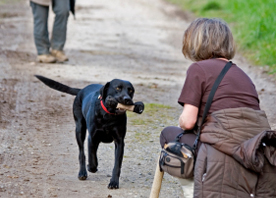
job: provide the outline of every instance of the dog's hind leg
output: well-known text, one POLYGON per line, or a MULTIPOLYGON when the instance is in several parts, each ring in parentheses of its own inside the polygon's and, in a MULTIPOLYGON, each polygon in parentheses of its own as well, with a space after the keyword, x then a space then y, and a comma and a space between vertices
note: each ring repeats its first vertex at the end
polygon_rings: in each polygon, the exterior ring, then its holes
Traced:
POLYGON ((86 159, 85 158, 84 147, 84 143, 86 136, 86 124, 84 118, 80 120, 77 120, 76 123, 76 138, 79 148, 79 162, 80 168, 78 176, 79 180, 86 180, 87 176, 87 172, 86 170, 85 163, 86 159))
MULTIPOLYGON (((88 171, 93 173, 97 172, 98 161, 97 156, 97 151, 100 141, 99 142, 98 138, 93 138, 89 135, 88 138, 88 163, 87 167, 88 171)), ((90 134, 94 134, 95 133, 90 133, 90 134)))
MULTIPOLYGON (((76 127, 76 139, 78 144, 79 150, 79 162, 80 168, 78 176, 79 180, 86 180, 87 176, 87 173, 85 165, 85 158, 84 147, 84 143, 86 136, 86 122, 83 116, 82 115, 81 110, 74 108, 74 110, 73 110, 76 127)), ((75 107, 75 104, 74 105, 75 107)))

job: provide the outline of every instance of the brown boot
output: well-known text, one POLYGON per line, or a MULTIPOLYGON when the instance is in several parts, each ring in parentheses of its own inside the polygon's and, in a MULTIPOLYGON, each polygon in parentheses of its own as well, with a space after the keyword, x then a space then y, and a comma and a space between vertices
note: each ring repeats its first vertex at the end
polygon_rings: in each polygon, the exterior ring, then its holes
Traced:
POLYGON ((39 56, 37 58, 39 62, 44 63, 55 63, 57 60, 55 57, 49 54, 45 54, 41 55, 37 55, 39 56))
POLYGON ((52 50, 51 53, 57 60, 59 62, 64 62, 69 60, 67 56, 65 55, 63 51, 57 50, 52 50))

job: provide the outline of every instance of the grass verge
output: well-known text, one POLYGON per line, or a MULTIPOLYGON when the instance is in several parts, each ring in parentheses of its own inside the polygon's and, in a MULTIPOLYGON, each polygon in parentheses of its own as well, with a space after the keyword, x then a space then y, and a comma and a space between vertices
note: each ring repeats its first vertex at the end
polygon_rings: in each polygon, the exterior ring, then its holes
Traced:
POLYGON ((20 2, 24 2, 21 0, 0 0, 0 5, 9 4, 17 3, 20 2))
POLYGON ((257 1, 255 0, 183 0, 166 0, 172 3, 179 5, 182 9, 192 11, 196 16, 212 18, 213 17, 221 18, 229 24, 234 34, 235 40, 238 45, 238 51, 255 65, 265 66, 269 66, 269 74, 276 74, 276 49, 275 45, 276 41, 276 31, 275 27, 276 21, 275 13, 276 7, 276 1, 268 0, 257 1))
POLYGON ((165 105, 154 103, 148 103, 146 104, 145 105, 145 109, 143 113, 144 114, 139 115, 132 112, 127 112, 128 122, 128 133, 132 133, 132 136, 134 136, 136 141, 141 142, 139 143, 145 142, 143 141, 148 142, 148 141, 153 142, 159 139, 160 132, 161 132, 164 127, 169 126, 177 126, 178 122, 178 117, 180 114, 179 110, 173 107, 165 105))

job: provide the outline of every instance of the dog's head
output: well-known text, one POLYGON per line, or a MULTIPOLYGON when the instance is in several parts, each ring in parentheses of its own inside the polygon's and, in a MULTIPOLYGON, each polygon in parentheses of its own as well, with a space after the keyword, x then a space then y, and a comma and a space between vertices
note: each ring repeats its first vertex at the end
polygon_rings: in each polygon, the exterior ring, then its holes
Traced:
POLYGON ((133 85, 128 81, 126 81, 118 79, 113 79, 113 80, 107 83, 101 88, 100 93, 102 97, 102 98, 104 101, 107 97, 112 98, 118 103, 124 104, 127 105, 132 105, 134 104, 132 100, 135 92, 133 85))

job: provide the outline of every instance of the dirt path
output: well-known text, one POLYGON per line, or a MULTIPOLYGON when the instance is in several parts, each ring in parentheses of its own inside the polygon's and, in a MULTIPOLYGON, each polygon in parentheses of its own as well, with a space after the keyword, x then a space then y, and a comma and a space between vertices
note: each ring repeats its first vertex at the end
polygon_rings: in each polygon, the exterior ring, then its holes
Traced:
MULTIPOLYGON (((68 39, 64 50, 71 60, 65 64, 39 64, 35 62, 36 55, 32 34, 32 21, 31 10, 27 1, 21 1, 12 5, 1 5, 0 14, 0 114, 0 197, 84 197, 103 198, 148 197, 149 195, 159 149, 158 136, 164 126, 176 125, 181 108, 176 101, 185 77, 185 73, 190 63, 181 56, 181 38, 189 17, 173 6, 158 0, 135 0, 131 1, 121 0, 104 1, 98 0, 77 0, 76 20, 70 17, 68 29, 68 39), (91 83, 104 83, 114 78, 119 78, 131 81, 136 89, 135 100, 147 102, 147 108, 142 115, 138 115, 129 113, 128 130, 126 141, 126 146, 119 190, 107 190, 113 165, 114 144, 101 144, 99 150, 99 171, 94 174, 89 173, 89 178, 85 181, 77 180, 78 166, 78 152, 74 134, 74 126, 71 107, 74 98, 48 88, 33 77, 34 74, 40 74, 54 79, 68 85, 81 88, 91 83)), ((276 109, 275 105, 276 97, 275 82, 271 82, 268 77, 261 70, 249 65, 242 57, 237 57, 234 61, 248 73, 256 85, 260 96, 261 106, 267 113, 272 128, 276 129, 276 109)), ((182 192, 177 180, 165 174, 160 197, 182 197, 182 192)))

